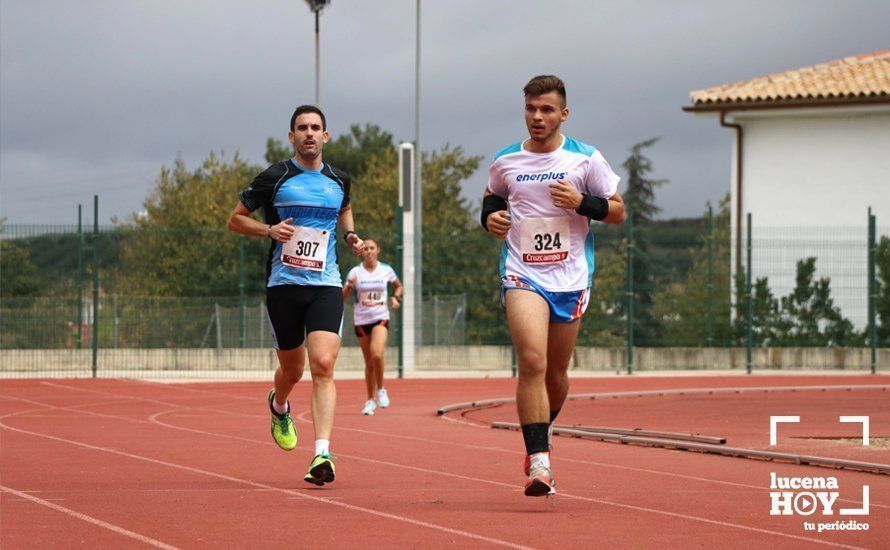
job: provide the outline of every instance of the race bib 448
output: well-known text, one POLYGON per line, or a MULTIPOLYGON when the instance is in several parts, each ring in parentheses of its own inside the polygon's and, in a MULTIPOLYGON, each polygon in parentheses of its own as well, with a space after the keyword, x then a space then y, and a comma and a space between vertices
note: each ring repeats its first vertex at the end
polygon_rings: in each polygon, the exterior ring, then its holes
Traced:
POLYGON ((373 291, 367 291, 361 292, 359 298, 359 302, 364 306, 375 306, 384 305, 385 303, 383 296, 383 292, 379 290, 373 291))

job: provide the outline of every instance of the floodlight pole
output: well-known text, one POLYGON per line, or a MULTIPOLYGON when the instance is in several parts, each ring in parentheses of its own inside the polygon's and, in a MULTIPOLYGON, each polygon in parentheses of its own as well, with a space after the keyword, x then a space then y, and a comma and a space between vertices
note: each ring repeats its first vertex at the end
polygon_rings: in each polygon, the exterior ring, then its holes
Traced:
POLYGON ((421 344, 423 341, 422 305, 423 289, 422 279, 423 273, 422 233, 423 229, 422 172, 422 153, 420 135, 421 114, 420 110, 421 94, 421 0, 416 0, 416 41, 415 72, 415 105, 414 178, 415 191, 414 230, 415 263, 416 273, 415 308, 415 328, 417 339, 421 344))
POLYGON ((315 105, 320 107, 320 13, 326 6, 330 4, 331 0, 306 0, 310 10, 314 13, 315 19, 315 105))
POLYGON ((401 362, 399 372, 414 370, 415 362, 416 328, 417 302, 417 269, 415 243, 415 237, 414 192, 415 186, 414 182, 415 168, 414 163, 416 158, 414 145, 403 141, 399 148, 399 209, 402 213, 401 220, 402 249, 401 274, 403 285, 403 296, 400 333, 401 362))
POLYGON ((99 239, 98 206, 99 204, 98 195, 94 195, 94 222, 92 248, 93 269, 92 316, 92 377, 97 378, 98 354, 99 326, 99 316, 98 312, 99 300, 99 239))
POLYGON ((320 18, 320 9, 315 11, 314 15, 315 17, 315 105, 320 108, 320 26, 319 22, 320 18))

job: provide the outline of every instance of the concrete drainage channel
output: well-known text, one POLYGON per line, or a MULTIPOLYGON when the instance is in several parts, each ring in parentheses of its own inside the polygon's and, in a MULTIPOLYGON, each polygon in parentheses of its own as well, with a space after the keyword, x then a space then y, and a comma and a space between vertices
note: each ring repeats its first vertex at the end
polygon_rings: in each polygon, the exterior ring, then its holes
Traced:
MULTIPOLYGON (((722 437, 633 429, 555 425, 553 431, 554 435, 667 449, 692 451, 741 458, 785 462, 825 468, 851 470, 890 476, 890 465, 809 455, 776 452, 725 446, 726 439, 722 437)), ((889 385, 862 385, 836 386, 798 386, 690 389, 634 391, 568 395, 570 400, 591 399, 696 395, 710 395, 724 393, 750 393, 877 390, 888 391, 889 385)), ((458 412, 463 416, 471 412, 515 402, 515 398, 500 398, 447 405, 438 409, 438 415, 443 416, 449 413, 458 412)), ((518 423, 494 422, 490 426, 495 429, 519 430, 518 423)))

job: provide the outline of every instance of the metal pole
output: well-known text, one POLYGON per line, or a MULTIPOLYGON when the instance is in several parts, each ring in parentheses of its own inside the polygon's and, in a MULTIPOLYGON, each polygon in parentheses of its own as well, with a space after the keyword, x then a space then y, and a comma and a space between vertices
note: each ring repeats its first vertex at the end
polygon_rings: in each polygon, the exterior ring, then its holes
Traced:
MULTIPOLYGON (((403 268, 403 251, 404 247, 403 238, 403 208, 400 204, 396 209, 395 217, 396 229, 396 239, 395 248, 397 273, 399 277, 404 277, 403 268)), ((397 340, 398 344, 398 378, 402 379, 404 375, 404 342, 402 336, 404 328, 404 317, 400 309, 398 314, 397 325, 398 336, 397 340)))
POLYGON ((118 349, 119 345, 119 320, 117 306, 117 295, 116 293, 112 295, 112 302, 113 324, 113 333, 114 349, 118 349))
POLYGON ((746 249, 747 253, 746 282, 747 308, 746 351, 746 370, 749 375, 752 371, 752 363, 753 315, 752 276, 752 230, 751 226, 752 220, 752 216, 750 212, 747 215, 747 238, 746 249))
POLYGON ((416 218, 414 212, 416 203, 413 195, 415 190, 414 177, 416 173, 413 165, 416 159, 414 143, 402 142, 399 147, 399 204, 402 214, 402 226, 401 233, 402 253, 403 301, 401 311, 401 338, 403 342, 403 368, 406 372, 415 370, 418 346, 420 342, 417 338, 416 306, 419 301, 415 286, 417 282, 416 271, 415 229, 414 225, 416 218))
POLYGON ((264 329, 266 322, 265 308, 265 304, 261 299, 259 306, 259 312, 260 316, 259 323, 259 343, 257 347, 264 348, 264 337, 265 333, 264 329))
POLYGON ((434 336, 433 345, 439 345, 439 302, 438 295, 433 297, 434 315, 434 336))
POLYGON ((871 356, 870 357, 870 369, 872 374, 876 374, 876 311, 875 302, 877 297, 876 292, 876 219, 869 207, 868 214, 868 309, 868 326, 871 356))
POLYGON ((239 347, 244 349, 245 345, 245 299, 244 295, 245 285, 244 263, 245 259, 245 236, 240 234, 239 239, 239 347))
POLYGON ((708 205, 707 228, 707 299, 707 347, 713 347, 713 249, 713 217, 711 204, 708 205))
POLYGON ((315 102, 316 106, 320 107, 320 30, 320 10, 316 10, 315 13, 315 86, 315 102))
POLYGON ((215 313, 216 329, 217 349, 222 349, 222 335, 221 320, 219 304, 215 302, 214 307, 215 313))
POLYGON ((416 45, 415 68, 415 138, 414 142, 415 150, 415 192, 414 229, 415 251, 415 326, 415 341, 423 343, 423 236, 422 163, 422 153, 420 136, 421 118, 420 104, 421 100, 421 0, 416 0, 416 45))
POLYGON ((97 378, 98 354, 99 319, 98 314, 99 288, 99 254, 98 256, 99 242, 98 205, 98 195, 94 195, 94 225, 92 249, 93 254, 93 292, 92 315, 92 377, 97 378))
POLYGON ((634 315, 633 311, 634 299, 633 274, 633 255, 634 251, 633 236, 633 225, 631 212, 626 216, 627 236, 626 248, 627 264, 626 268, 627 276, 627 289, 626 293, 627 299, 627 340, 626 344, 627 348, 626 354, 627 358, 627 375, 633 374, 633 341, 634 315))
POLYGON ((77 286, 78 290, 77 309, 77 321, 78 325, 77 332, 77 349, 82 349, 83 343, 83 252, 84 238, 82 220, 82 205, 78 204, 78 228, 77 251, 77 286))

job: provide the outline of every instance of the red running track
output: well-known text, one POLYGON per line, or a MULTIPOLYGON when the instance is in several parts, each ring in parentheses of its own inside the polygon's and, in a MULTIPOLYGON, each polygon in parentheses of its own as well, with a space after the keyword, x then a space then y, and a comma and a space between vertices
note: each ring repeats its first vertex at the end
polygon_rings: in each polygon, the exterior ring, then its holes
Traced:
MULTIPOLYGON (((890 535, 890 477, 564 438, 554 440, 554 467, 560 494, 553 500, 523 497, 522 444, 518 433, 493 430, 456 417, 437 418, 436 408, 453 402, 512 396, 514 381, 500 380, 401 380, 388 383, 394 406, 368 418, 359 414, 364 397, 363 381, 341 381, 332 453, 337 456, 337 482, 320 489, 301 481, 312 455, 312 429, 306 421, 310 384, 300 383, 290 401, 302 436, 298 449, 287 454, 271 442, 265 398, 269 383, 162 384, 120 380, 17 380, 0 382, 0 544, 3 548, 84 547, 395 547, 662 548, 839 547, 886 548, 890 535), (870 486, 870 515, 850 518, 869 525, 868 532, 805 532, 803 522, 834 522, 839 516, 770 516, 769 472, 784 476, 837 477, 845 509, 861 506, 861 485, 870 486)), ((886 377, 782 377, 574 379, 572 393, 668 388, 808 385, 885 384, 886 377)), ((632 427, 664 417, 649 410, 658 400, 640 397, 602 415, 587 402, 569 402, 566 419, 607 426, 624 415, 632 427)), ((643 427, 657 429, 689 421, 691 426, 730 401, 712 397, 704 406, 684 405, 671 422, 643 427)), ((884 399, 848 414, 872 414, 872 434, 890 433, 884 399)), ((800 402, 814 411, 833 397, 830 392, 814 394, 800 402)), ((515 420, 511 407, 501 407, 497 420, 515 420)), ((768 439, 768 426, 759 427, 761 413, 746 430, 760 430, 768 439)), ((784 409, 761 414, 797 414, 784 409)), ((871 461, 881 462, 878 450, 871 461)))

